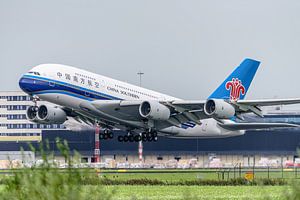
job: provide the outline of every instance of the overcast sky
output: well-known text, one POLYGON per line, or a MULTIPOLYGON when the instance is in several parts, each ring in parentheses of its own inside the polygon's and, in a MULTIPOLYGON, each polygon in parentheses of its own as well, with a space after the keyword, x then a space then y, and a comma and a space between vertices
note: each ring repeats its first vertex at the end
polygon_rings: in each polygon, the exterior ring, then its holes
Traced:
POLYGON ((240 0, 174 1, 176 0, 126 1, 74 1, 51 0, 47 1, 0 0, 0 67, 1 71, 0 90, 19 90, 18 83, 19 77, 33 66, 43 63, 58 63, 70 65, 135 84, 140 82, 136 73, 140 70, 144 72, 143 83, 145 87, 185 99, 205 99, 244 58, 249 57, 262 61, 261 66, 249 91, 247 98, 300 97, 300 1, 296 0, 284 1, 240 0))

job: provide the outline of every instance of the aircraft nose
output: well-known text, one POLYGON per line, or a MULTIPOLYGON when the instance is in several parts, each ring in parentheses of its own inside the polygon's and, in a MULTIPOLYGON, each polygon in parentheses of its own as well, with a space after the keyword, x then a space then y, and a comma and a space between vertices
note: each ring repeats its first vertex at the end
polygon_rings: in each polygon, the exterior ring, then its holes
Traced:
POLYGON ((22 76, 19 81, 19 87, 26 93, 30 94, 32 92, 31 87, 30 80, 29 80, 24 76, 22 76))

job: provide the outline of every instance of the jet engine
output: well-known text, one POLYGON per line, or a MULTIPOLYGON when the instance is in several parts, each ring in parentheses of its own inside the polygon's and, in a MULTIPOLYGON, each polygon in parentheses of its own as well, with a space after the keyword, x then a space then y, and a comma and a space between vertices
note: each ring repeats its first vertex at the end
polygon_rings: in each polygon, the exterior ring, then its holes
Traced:
POLYGON ((170 109, 164 105, 156 101, 145 101, 140 104, 139 111, 140 115, 144 118, 155 120, 168 120, 170 116, 170 109))
POLYGON ((204 106, 204 111, 206 115, 214 117, 220 119, 229 119, 234 116, 235 116, 235 108, 230 104, 221 99, 211 99, 207 101, 204 106))
POLYGON ((65 112, 65 111, 58 107, 56 106, 42 105, 38 107, 37 115, 38 123, 51 124, 62 124, 67 120, 67 116, 65 112))
POLYGON ((32 106, 28 107, 28 108, 26 112, 26 117, 29 121, 37 123, 39 121, 37 117, 38 107, 36 106, 32 106))

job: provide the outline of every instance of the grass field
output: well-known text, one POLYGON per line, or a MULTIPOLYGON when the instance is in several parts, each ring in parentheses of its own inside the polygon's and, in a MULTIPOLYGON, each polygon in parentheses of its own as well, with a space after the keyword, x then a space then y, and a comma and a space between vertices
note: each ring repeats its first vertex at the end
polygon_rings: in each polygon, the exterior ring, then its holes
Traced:
MULTIPOLYGON (((228 200, 226 199, 235 200, 248 199, 254 200, 262 199, 283 200, 287 199, 286 194, 292 191, 291 186, 290 185, 278 186, 265 186, 261 185, 255 186, 201 186, 193 185, 189 186, 185 185, 104 185, 88 185, 90 184, 82 185, 76 182, 73 187, 79 186, 81 189, 78 195, 82 194, 86 197, 90 195, 92 196, 84 199, 139 200, 179 200, 183 199, 204 200, 228 200), (93 191, 101 189, 99 190, 101 191, 93 195, 93 191), (107 198, 107 194, 112 194, 111 198, 107 198)), ((140 170, 100 170, 90 169, 86 170, 78 169, 74 169, 80 171, 82 176, 103 177, 113 180, 151 179, 169 182, 178 182, 198 180, 218 180, 218 171, 209 169, 193 170, 140 170)), ((68 176, 67 170, 61 170, 55 171, 56 175, 52 174, 51 170, 36 169, 37 178, 32 177, 32 181, 39 185, 38 182, 40 182, 39 178, 44 174, 54 178, 49 184, 56 183, 57 179, 55 177, 59 175, 60 179, 68 176)), ((292 182, 295 172, 295 171, 289 169, 287 170, 270 170, 270 178, 279 178, 283 176, 292 182)), ((266 178, 267 174, 265 170, 257 170, 255 174, 256 178, 266 178)), ((0 185, 0 200, 3 199, 3 192, 6 185, 0 185)), ((10 177, 15 170, 7 170, 8 174, 3 174, 2 177, 10 177)), ((27 187, 31 187, 32 183, 33 182, 29 181, 27 187)), ((229 178, 233 178, 233 173, 229 173, 229 178)), ((241 174, 242 177, 247 170, 245 170, 241 174)), ((236 177, 239 177, 239 173, 236 171, 236 177)), ((20 177, 29 177, 25 174, 20 177)), ((74 173, 70 173, 70 177, 72 177, 74 173)), ((79 197, 76 199, 82 199, 79 197)))
MULTIPOLYGON (((180 181, 184 180, 186 181, 203 179, 216 180, 225 178, 225 180, 232 178, 236 178, 240 177, 243 178, 246 172, 251 170, 242 170, 240 174, 238 170, 235 171, 231 170, 222 170, 224 171, 213 169, 208 169, 194 170, 188 169, 186 170, 100 170, 100 174, 104 177, 112 179, 128 180, 129 179, 139 179, 143 178, 152 179, 157 179, 165 181, 180 181)), ((254 175, 255 173, 255 178, 280 178, 289 179, 300 178, 300 172, 296 171, 293 169, 283 169, 285 170, 277 169, 270 169, 268 173, 266 169, 256 169, 254 175)))
MULTIPOLYGON (((113 185, 109 186, 97 185, 82 185, 83 193, 92 193, 93 189, 100 188, 104 193, 102 194, 112 194, 112 200, 170 200, 192 199, 199 200, 205 199, 210 200, 228 200, 226 199, 234 200, 247 199, 252 200, 261 199, 284 200, 285 199, 285 194, 291 190, 290 185, 280 186, 203 186, 163 185, 157 185, 153 186, 147 185, 113 185)), ((185 171, 177 170, 103 170, 99 171, 95 170, 89 170, 88 174, 92 173, 96 175, 97 172, 100 177, 105 177, 111 179, 127 180, 134 179, 140 179, 144 178, 149 179, 154 179, 171 182, 194 180, 201 179, 217 179, 218 177, 215 170, 189 170, 185 171)), ((1 200, 1 193, 4 189, 5 185, 0 185, 0 200, 1 200)), ((263 171, 257 173, 263 177, 267 176, 263 171)), ((278 176, 278 172, 271 172, 280 178, 280 173, 278 176)), ((291 171, 286 171, 283 173, 291 173, 291 171)), ((94 198, 98 200, 102 198, 94 198)))
MULTIPOLYGON (((286 199, 285 194, 290 190, 290 186, 117 186, 113 187, 111 186, 106 189, 116 191, 113 199, 143 199, 156 200, 168 199, 172 200, 187 199, 216 199, 220 200, 231 199, 270 199, 274 200, 276 199, 281 200, 286 199)), ((216 170, 187 170, 183 171, 179 170, 146 170, 144 173, 142 170, 110 171, 103 170, 101 176, 112 179, 118 179, 125 180, 146 178, 147 179, 156 179, 170 182, 183 181, 202 179, 206 180, 207 179, 213 180, 222 179, 222 173, 217 173, 216 170)), ((282 178, 291 179, 295 177, 295 171, 290 169, 284 170, 270 170, 269 173, 264 170, 256 170, 255 177, 260 178, 282 178)), ((234 172, 227 173, 223 174, 225 179, 234 177, 239 177, 239 172, 237 171, 234 176, 234 172)), ((247 170, 241 172, 242 178, 247 170)))
POLYGON ((288 190, 288 186, 267 186, 263 187, 259 186, 110 186, 105 189, 111 191, 115 191, 112 199, 119 200, 145 199, 152 200, 168 200, 195 199, 195 200, 199 199, 215 200, 213 199, 223 200, 227 199, 236 200, 247 199, 251 200, 258 199, 264 199, 281 200, 285 199, 284 195, 288 190))
MULTIPOLYGON (((107 193, 113 193, 111 200, 185 200, 227 200, 260 200, 265 199, 280 200, 284 200, 284 194, 290 190, 287 186, 221 186, 127 186, 123 185, 121 186, 106 186, 102 189, 107 193)), ((96 187, 103 187, 103 186, 83 186, 85 192, 89 192, 96 187)), ((0 200, 1 198, 1 192, 5 187, 3 184, 0 188, 0 200)), ((94 199, 102 199, 100 197, 94 199)))

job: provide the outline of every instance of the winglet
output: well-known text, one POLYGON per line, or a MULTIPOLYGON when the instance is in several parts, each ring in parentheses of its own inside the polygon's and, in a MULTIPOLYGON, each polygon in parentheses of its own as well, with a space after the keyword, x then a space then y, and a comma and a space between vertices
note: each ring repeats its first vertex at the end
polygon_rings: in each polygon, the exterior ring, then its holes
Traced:
POLYGON ((236 68, 214 92, 210 95, 209 99, 229 99, 235 101, 239 100, 240 99, 244 99, 246 95, 252 81, 260 64, 260 62, 252 59, 247 58, 236 68))

